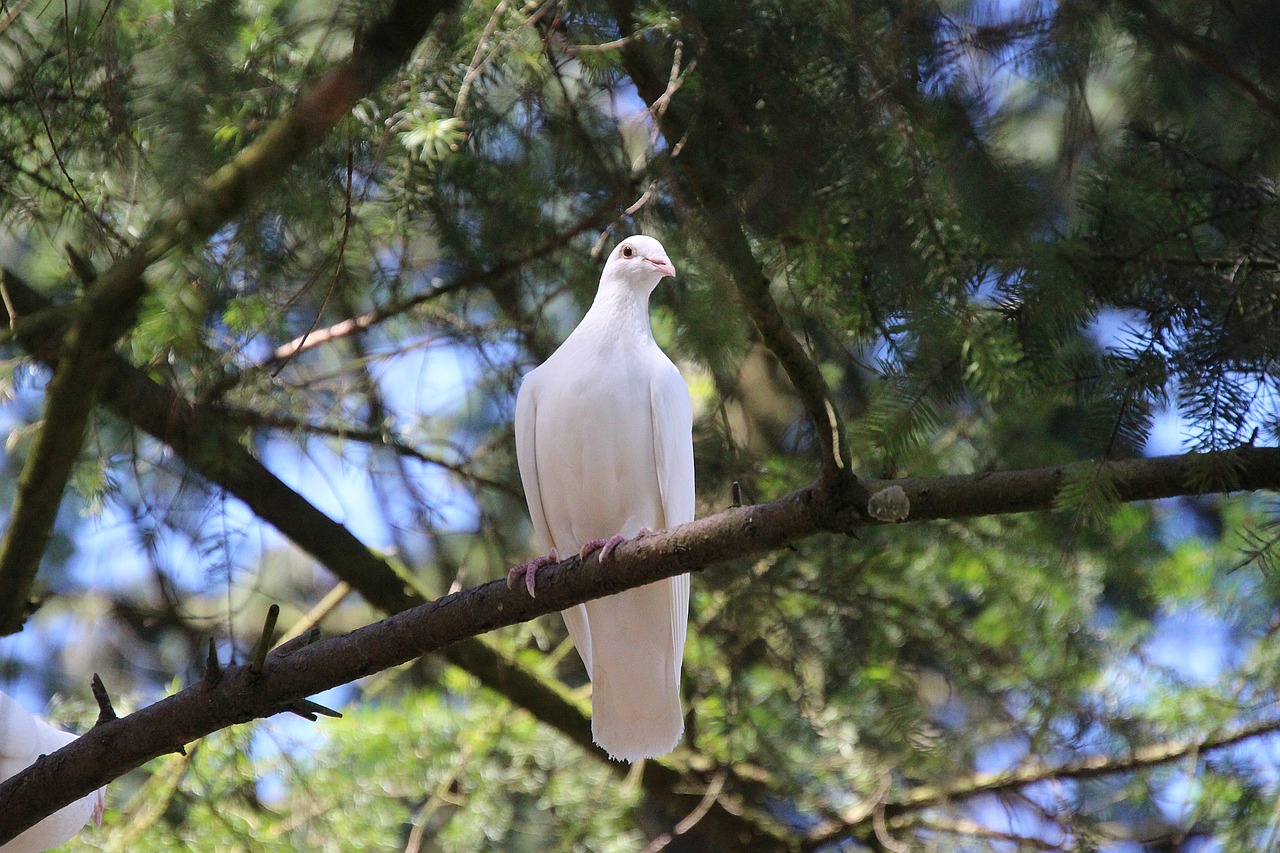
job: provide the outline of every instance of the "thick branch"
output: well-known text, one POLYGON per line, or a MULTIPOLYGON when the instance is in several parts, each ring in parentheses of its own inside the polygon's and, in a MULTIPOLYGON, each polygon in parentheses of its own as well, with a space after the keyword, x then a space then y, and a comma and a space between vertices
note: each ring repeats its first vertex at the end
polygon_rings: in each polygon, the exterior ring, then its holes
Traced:
POLYGON ((87 421, 109 360, 105 357, 118 338, 130 327, 146 287, 142 275, 150 265, 176 246, 202 242, 237 214, 315 145, 345 113, 409 55, 438 14, 453 6, 452 0, 396 0, 389 12, 358 39, 350 57, 299 98, 297 104, 207 181, 193 199, 152 225, 142 240, 89 287, 68 333, 46 396, 43 426, 21 473, 8 527, 0 544, 0 635, 21 629, 31 588, 73 466, 82 445, 87 421))
POLYGON ((97 726, 70 746, 0 784, 0 801, 7 805, 0 817, 0 839, 8 839, 45 815, 145 762, 223 727, 282 712, 307 696, 402 663, 477 634, 564 609, 569 606, 693 568, 692 558, 712 560, 717 552, 731 557, 782 544, 784 532, 812 531, 803 496, 794 495, 764 506, 744 509, 619 547, 617 560, 606 568, 597 561, 570 560, 541 571, 537 599, 496 581, 419 606, 342 636, 325 640, 286 656, 268 655, 259 675, 244 666, 224 668, 216 684, 204 682, 119 720, 97 726), (707 538, 705 528, 730 530, 729 535, 707 538))
MULTIPOLYGON (((788 545, 823 531, 848 532, 877 523, 826 489, 814 485, 765 504, 738 508, 619 546, 609 566, 574 558, 542 570, 536 600, 497 581, 447 596, 283 657, 269 656, 260 675, 252 676, 245 667, 227 668, 216 684, 203 683, 122 719, 102 724, 69 746, 0 785, 0 801, 8 805, 0 820, 0 842, 44 816, 149 760, 221 728, 281 712, 307 696, 396 665, 476 635, 671 576, 788 545)), ((914 479, 870 484, 872 491, 899 486, 912 504, 912 520, 1047 509, 1068 468, 1060 467, 997 474, 914 479)), ((1122 501, 1213 492, 1189 477, 1206 461, 1231 464, 1238 473, 1237 486, 1244 489, 1280 488, 1280 449, 1244 447, 1236 451, 1103 463, 1122 501)))

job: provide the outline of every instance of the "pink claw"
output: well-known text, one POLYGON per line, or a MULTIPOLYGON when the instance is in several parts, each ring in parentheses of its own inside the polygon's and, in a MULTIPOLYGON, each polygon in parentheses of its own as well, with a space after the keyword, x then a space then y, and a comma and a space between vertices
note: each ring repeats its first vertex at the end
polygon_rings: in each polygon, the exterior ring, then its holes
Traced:
POLYGON ((590 540, 584 544, 580 552, 580 557, 585 560, 589 555, 598 550, 600 551, 599 559, 601 563, 605 562, 617 546, 627 540, 622 535, 615 535, 607 539, 596 539, 590 540))
MULTIPOLYGON (((611 555, 616 547, 627 540, 623 535, 615 535, 607 539, 596 539, 590 540, 583 545, 579 555, 584 560, 593 552, 600 550, 599 560, 603 564, 611 555)), ((643 526, 638 532, 635 539, 654 534, 652 530, 643 526)))
POLYGON ((531 597, 536 597, 536 570, 541 567, 559 562, 557 551, 554 547, 547 555, 538 557, 529 562, 515 566, 507 574, 507 587, 512 590, 516 581, 520 576, 524 576, 526 589, 531 597))

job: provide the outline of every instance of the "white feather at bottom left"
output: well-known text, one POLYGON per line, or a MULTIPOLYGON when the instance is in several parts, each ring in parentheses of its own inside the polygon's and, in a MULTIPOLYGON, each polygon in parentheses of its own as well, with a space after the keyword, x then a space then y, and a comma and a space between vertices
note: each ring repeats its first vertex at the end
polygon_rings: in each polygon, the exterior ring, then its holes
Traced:
MULTIPOLYGON (((51 753, 75 740, 77 736, 57 728, 30 713, 11 697, 0 691, 0 780, 8 779, 35 762, 40 756, 51 753)), ((77 834, 91 818, 100 824, 103 809, 105 787, 64 807, 0 846, 0 853, 38 853, 64 844, 77 834)))

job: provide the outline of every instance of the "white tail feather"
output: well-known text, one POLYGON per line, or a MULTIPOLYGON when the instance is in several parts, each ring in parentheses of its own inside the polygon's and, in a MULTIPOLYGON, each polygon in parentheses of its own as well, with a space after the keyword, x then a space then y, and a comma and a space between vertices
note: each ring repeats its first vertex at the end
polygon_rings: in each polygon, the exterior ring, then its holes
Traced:
POLYGON ((678 743, 684 730, 679 691, 679 673, 683 642, 677 650, 671 626, 686 621, 686 613, 673 614, 672 578, 586 604, 590 626, 593 694, 592 737, 614 759, 633 761, 669 753, 678 743))

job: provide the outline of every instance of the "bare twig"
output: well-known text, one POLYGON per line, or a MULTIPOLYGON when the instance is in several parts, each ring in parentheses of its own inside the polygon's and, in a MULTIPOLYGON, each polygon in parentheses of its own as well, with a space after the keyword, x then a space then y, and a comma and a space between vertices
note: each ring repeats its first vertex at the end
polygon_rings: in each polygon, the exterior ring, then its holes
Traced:
POLYGON ((350 428, 339 425, 315 424, 297 420, 289 416, 262 413, 249 410, 228 410, 224 412, 229 420, 260 428, 284 430, 307 435, 325 436, 364 443, 374 447, 386 448, 401 456, 448 471, 460 478, 476 485, 519 498, 522 494, 509 483, 487 477, 470 470, 466 464, 455 462, 424 452, 392 436, 385 430, 373 428, 350 428))
POLYGON ((96 672, 92 677, 91 684, 91 690, 99 709, 99 715, 95 726, 118 718, 104 684, 96 672))
POLYGON ((0 35, 11 25, 28 5, 31 0, 17 0, 12 7, 5 10, 5 14, 0 17, 0 35))
POLYGON ((302 351, 308 338, 315 330, 341 280, 341 275, 353 218, 352 193, 354 162, 354 144, 349 140, 346 161, 346 179, 344 189, 344 199, 343 224, 338 246, 333 275, 329 287, 308 328, 297 340, 297 346, 293 351, 278 359, 278 364, 275 369, 275 374, 284 369, 293 354, 302 351))
POLYGON ((490 40, 502 17, 509 7, 509 0, 501 0, 495 8, 480 36, 472 59, 460 85, 453 113, 455 117, 461 116, 465 110, 467 100, 472 86, 486 64, 488 60, 484 55, 488 49, 490 40))
MULTIPOLYGON (((296 639, 317 632, 319 623, 341 604, 352 591, 351 585, 345 581, 340 581, 281 637, 274 653, 287 653, 283 650, 296 639)), ((307 644, 314 642, 314 637, 307 644)))
POLYGON ((672 98, 683 85, 687 77, 698 66, 696 57, 683 67, 681 65, 683 54, 683 43, 677 39, 675 43, 672 62, 665 89, 648 103, 648 108, 654 123, 654 135, 651 140, 651 145, 656 144, 658 134, 669 107, 672 98))
POLYGON ((204 672, 204 681, 211 685, 216 685, 222 678, 222 669, 218 659, 217 648, 215 640, 211 637, 208 640, 208 646, 204 672))
MULTIPOLYGON (((477 48, 459 89, 459 93, 455 101, 454 116, 459 118, 464 113, 471 88, 487 64, 497 55, 500 45, 495 46, 490 50, 490 41, 502 15, 504 15, 509 5, 508 0, 501 0, 491 16, 477 44, 477 48)), ((538 8, 521 23, 519 29, 523 29, 534 24, 555 6, 554 0, 546 0, 538 8)))
POLYGON ((722 771, 713 778, 702 798, 694 809, 683 819, 676 824, 671 831, 655 837, 645 849, 644 853, 657 853, 669 845, 674 839, 687 833, 697 825, 705 816, 720 794, 723 789, 726 778, 726 773, 722 771))
POLYGON ((1004 842, 1014 845, 1014 849, 1031 848, 1047 851, 1060 851, 1064 849, 1062 843, 1053 843, 1032 836, 999 831, 967 818, 957 818, 949 820, 921 820, 913 818, 896 820, 895 825, 900 823, 905 828, 933 833, 966 836, 987 840, 1004 842))
POLYGON ((313 722, 317 721, 318 716, 326 716, 332 718, 339 718, 343 716, 340 712, 333 710, 308 699, 302 699, 285 709, 289 712, 313 722))
MULTIPOLYGON (((321 633, 319 627, 313 626, 300 633, 284 638, 271 650, 270 654, 281 655, 289 655, 316 642, 320 639, 321 633)), ((345 586, 345 581, 338 585, 345 586)))
POLYGON ((269 607, 261 634, 252 654, 250 666, 250 672, 256 675, 261 673, 268 653, 272 646, 276 624, 280 613, 279 604, 272 603, 269 607))
POLYGON ((305 351, 353 335, 433 301, 453 293, 503 280, 531 262, 544 258, 560 250, 579 235, 594 228, 613 216, 616 202, 610 200, 606 205, 588 215, 565 231, 554 235, 544 243, 527 253, 484 268, 471 270, 426 291, 369 311, 299 337, 277 347, 270 358, 244 369, 228 381, 235 382, 238 377, 254 371, 271 370, 279 363, 305 351))

